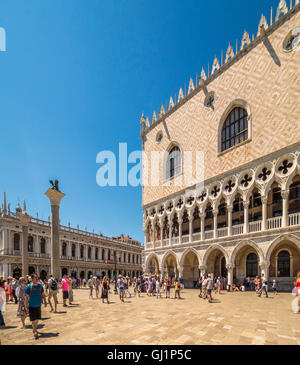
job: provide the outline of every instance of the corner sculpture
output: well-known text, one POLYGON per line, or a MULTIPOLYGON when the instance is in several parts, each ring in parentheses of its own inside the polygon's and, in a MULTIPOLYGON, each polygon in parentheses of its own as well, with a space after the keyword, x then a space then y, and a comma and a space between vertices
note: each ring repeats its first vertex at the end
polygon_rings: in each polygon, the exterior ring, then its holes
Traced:
POLYGON ((54 182, 53 184, 53 180, 49 180, 50 184, 52 185, 51 189, 54 190, 61 192, 60 191, 58 187, 59 180, 58 182, 57 178, 54 182))

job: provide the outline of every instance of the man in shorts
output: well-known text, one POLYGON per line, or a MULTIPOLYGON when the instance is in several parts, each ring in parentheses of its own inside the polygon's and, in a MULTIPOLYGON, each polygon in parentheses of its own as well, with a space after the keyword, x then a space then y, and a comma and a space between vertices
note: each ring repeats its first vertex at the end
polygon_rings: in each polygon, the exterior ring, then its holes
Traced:
POLYGON ((49 304, 51 309, 50 312, 53 312, 53 306, 51 301, 52 297, 54 301, 54 313, 57 313, 57 307, 58 299, 57 301, 58 289, 58 284, 56 280, 51 273, 48 282, 48 304, 49 304))
POLYGON ((68 298, 69 286, 69 278, 68 280, 67 275, 64 275, 64 276, 61 283, 62 285, 63 301, 63 306, 66 307, 67 307, 67 306, 66 302, 68 298))
POLYGON ((25 291, 26 295, 25 304, 26 312, 29 313, 30 320, 32 323, 33 333, 35 338, 38 339, 38 333, 37 331, 38 321, 41 320, 41 305, 43 300, 46 307, 46 302, 45 298, 44 289, 42 285, 38 281, 38 276, 34 273, 32 277, 32 282, 27 286, 25 291))
POLYGON ((119 278, 117 282, 119 291, 119 294, 121 302, 124 302, 124 278, 123 280, 122 275, 119 275, 119 278))
POLYGON ((207 293, 209 300, 209 302, 212 302, 212 291, 214 286, 214 282, 210 275, 209 275, 207 279, 207 293))

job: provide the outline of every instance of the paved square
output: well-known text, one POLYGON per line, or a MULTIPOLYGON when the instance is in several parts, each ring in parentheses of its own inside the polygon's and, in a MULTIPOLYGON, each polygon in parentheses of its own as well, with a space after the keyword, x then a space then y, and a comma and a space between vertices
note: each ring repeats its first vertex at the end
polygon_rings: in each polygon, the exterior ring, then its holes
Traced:
MULTIPOLYGON (((182 294, 183 300, 148 297, 144 294, 139 298, 126 299, 126 303, 120 303, 118 296, 110 294, 111 305, 103 304, 101 299, 89 299, 88 289, 74 290, 75 306, 63 308, 61 296, 57 314, 49 313, 49 307, 42 309, 42 317, 39 340, 34 340, 29 320, 27 329, 21 329, 21 322, 16 316, 17 306, 13 304, 8 304, 4 317, 8 328, 0 331, 1 343, 5 345, 45 344, 96 345, 121 345, 125 344, 140 345, 152 344, 157 345, 204 345, 295 345, 300 344, 300 314, 294 314, 291 309, 291 303, 294 298, 291 294, 281 293, 277 296, 271 294, 269 299, 257 297, 254 292, 238 293, 229 293, 225 292, 220 295, 214 295, 215 302, 211 303, 198 297, 198 290, 185 290, 182 294)), ((174 296, 173 289, 170 297, 174 296)))

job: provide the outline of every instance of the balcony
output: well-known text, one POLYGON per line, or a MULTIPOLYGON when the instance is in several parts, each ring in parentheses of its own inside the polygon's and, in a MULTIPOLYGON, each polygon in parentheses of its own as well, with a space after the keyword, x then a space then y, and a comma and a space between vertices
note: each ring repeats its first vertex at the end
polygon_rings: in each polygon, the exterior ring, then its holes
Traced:
MULTIPOLYGON (((297 213, 288 215, 288 225, 285 227, 282 226, 282 216, 275 217, 266 219, 265 224, 265 228, 264 232, 271 232, 280 229, 284 229, 290 227, 300 226, 300 213, 297 213)), ((244 224, 241 224, 232 226, 232 234, 230 237, 241 236, 245 234, 249 234, 253 233, 262 232, 263 230, 262 220, 256 220, 258 221, 248 222, 248 232, 246 233, 244 232, 245 228, 244 224)), ((169 246, 169 238, 162 240, 162 245, 160 240, 154 242, 154 248, 152 242, 146 243, 145 250, 156 248, 165 247, 169 246)), ((217 229, 217 239, 227 237, 229 237, 228 233, 228 227, 226 227, 217 229)), ((204 240, 203 242, 215 239, 213 230, 209 230, 204 232, 204 240)), ((194 233, 192 236, 192 242, 201 242, 201 233, 194 233)), ((184 235, 181 240, 181 244, 185 244, 190 243, 190 235, 184 235)), ((171 246, 175 245, 179 245, 179 237, 171 237, 171 246)))

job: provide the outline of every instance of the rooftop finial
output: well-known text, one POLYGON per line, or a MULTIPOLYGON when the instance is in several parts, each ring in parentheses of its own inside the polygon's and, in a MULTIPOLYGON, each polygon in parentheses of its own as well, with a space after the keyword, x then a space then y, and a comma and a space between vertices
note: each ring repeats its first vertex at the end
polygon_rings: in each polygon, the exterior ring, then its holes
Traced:
POLYGON ((280 0, 277 10, 277 12, 275 20, 276 21, 278 20, 281 14, 285 14, 284 15, 288 12, 288 8, 285 0, 280 0))
POLYGON ((24 199, 23 206, 23 214, 26 214, 27 213, 26 208, 26 202, 24 199))

